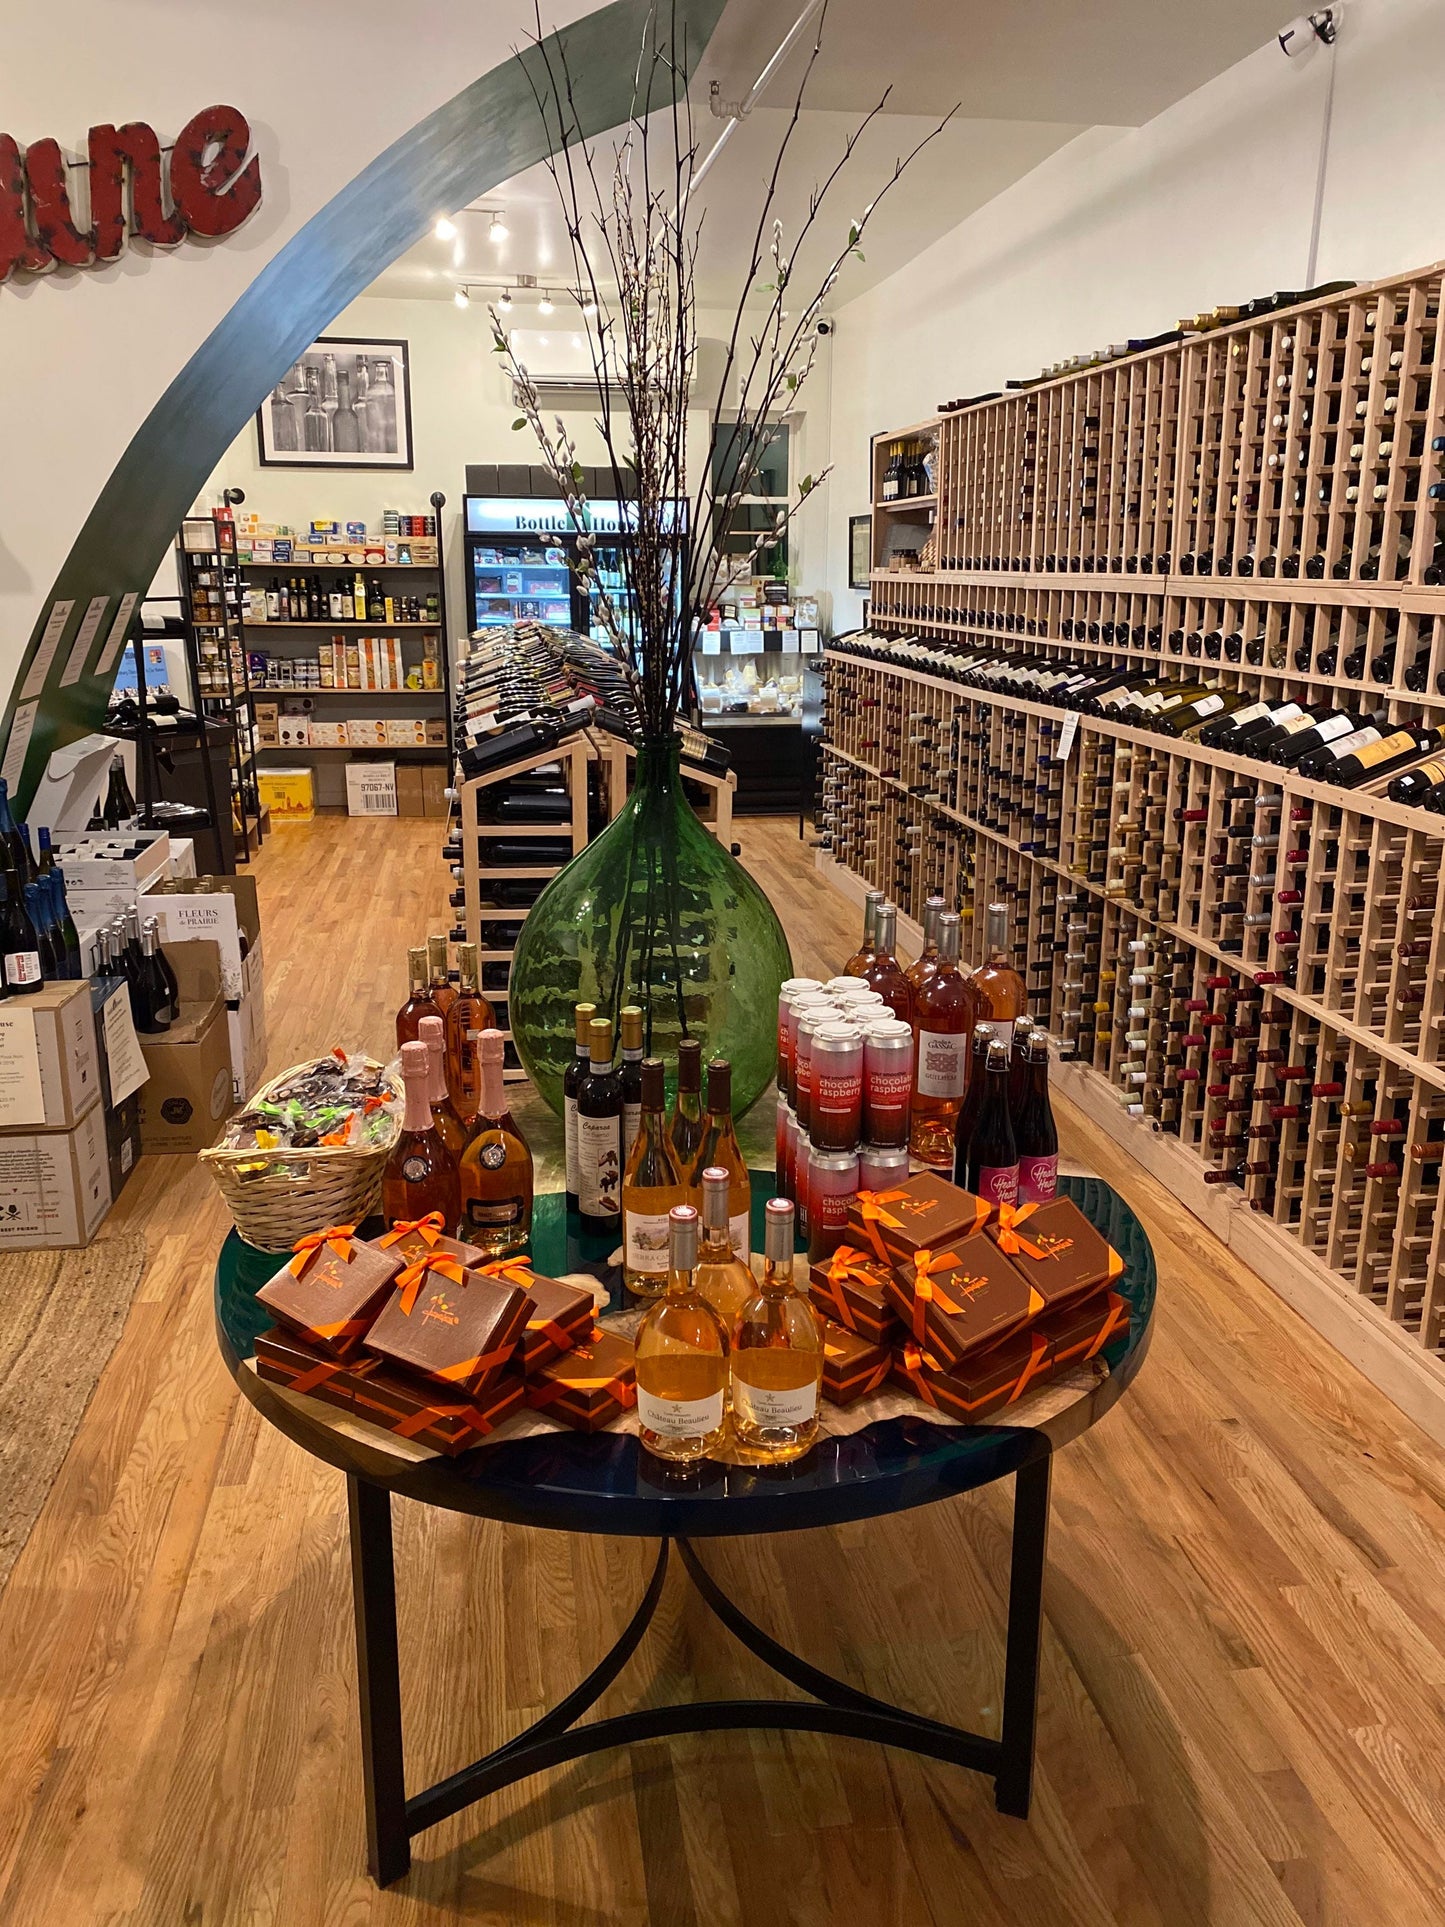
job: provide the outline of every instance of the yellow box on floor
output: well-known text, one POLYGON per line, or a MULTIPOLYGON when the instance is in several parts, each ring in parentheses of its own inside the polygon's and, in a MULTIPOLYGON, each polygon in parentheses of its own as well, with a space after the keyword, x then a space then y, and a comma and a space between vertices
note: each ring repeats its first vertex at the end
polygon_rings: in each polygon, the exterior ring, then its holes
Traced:
POLYGON ((288 821, 312 821, 315 813, 315 794, 314 771, 309 768, 294 767, 264 770, 258 774, 258 790, 262 808, 270 810, 273 822, 288 821))

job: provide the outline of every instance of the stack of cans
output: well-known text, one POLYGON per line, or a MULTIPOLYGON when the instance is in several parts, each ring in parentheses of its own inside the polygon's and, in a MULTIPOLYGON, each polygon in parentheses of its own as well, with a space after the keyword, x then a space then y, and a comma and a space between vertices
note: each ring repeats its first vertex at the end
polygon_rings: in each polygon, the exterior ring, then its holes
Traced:
POLYGON ((909 1173, 908 1145, 915 1044, 911 1026, 896 1019, 887 1002, 862 979, 843 976, 823 982, 805 978, 788 979, 780 988, 778 1011, 777 1190, 795 1204, 813 1263, 827 1257, 845 1239, 848 1202, 860 1190, 885 1190, 909 1173))

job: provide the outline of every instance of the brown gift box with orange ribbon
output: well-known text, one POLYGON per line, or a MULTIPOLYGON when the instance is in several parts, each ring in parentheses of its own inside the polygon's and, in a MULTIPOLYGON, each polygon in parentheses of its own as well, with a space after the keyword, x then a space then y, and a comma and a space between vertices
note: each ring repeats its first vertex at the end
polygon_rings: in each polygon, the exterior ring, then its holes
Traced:
POLYGON ((398 1437, 417 1441, 451 1457, 470 1447, 523 1407, 526 1392, 519 1373, 511 1369, 494 1376, 477 1394, 468 1396, 451 1392, 372 1360, 352 1371, 352 1413, 398 1437))
POLYGON ((486 1264, 487 1254, 482 1248, 445 1235, 443 1218, 439 1210, 413 1221, 399 1220, 381 1236, 368 1242, 375 1248, 399 1257, 404 1266, 412 1264, 431 1252, 451 1257, 467 1269, 486 1264))
POLYGON ((810 1267, 809 1297, 815 1309, 831 1320, 872 1343, 888 1344, 901 1337, 899 1323, 885 1296, 884 1283, 892 1272, 867 1251, 845 1244, 838 1247, 825 1262, 810 1267))
POLYGON ((534 1306, 519 1348, 519 1357, 524 1375, 531 1379, 545 1366, 588 1341, 597 1312, 597 1301, 591 1292, 541 1275, 531 1275, 526 1287, 534 1306))
POLYGON ((258 1336, 255 1342, 256 1371, 260 1378, 344 1409, 351 1409, 353 1394, 353 1368, 351 1363, 331 1356, 308 1344, 283 1327, 279 1326, 258 1336))
POLYGON ((336 1357, 346 1359, 356 1352, 403 1266, 400 1258, 353 1237, 355 1226, 334 1226, 299 1240, 292 1261, 256 1292, 257 1299, 280 1321, 309 1343, 336 1357))
POLYGON ((861 1190, 848 1203, 849 1242, 865 1247, 879 1262, 890 1266, 909 1259, 920 1249, 941 1250, 983 1227, 990 1208, 971 1193, 930 1172, 921 1172, 882 1192, 861 1190))
POLYGON ((974 1235, 935 1251, 922 1250, 887 1276, 883 1291, 914 1344, 937 1358, 946 1370, 971 1354, 997 1344, 1044 1310, 1045 1300, 993 1242, 974 1235))
POLYGON ((634 1346, 629 1339, 596 1329, 588 1342, 547 1363, 525 1383, 528 1404, 574 1428, 589 1432, 597 1431, 636 1403, 634 1346))
POLYGON ((1118 1293, 1110 1292, 1081 1302, 1033 1326, 1021 1329, 988 1350, 969 1355, 949 1371, 935 1355, 912 1343, 894 1353, 890 1375, 894 1383, 914 1391, 926 1405, 970 1424, 1018 1402, 1027 1391, 1095 1356, 1107 1342, 1128 1327, 1128 1305, 1118 1293))
POLYGON ((1047 1202, 1002 1207, 998 1223, 989 1225, 986 1235, 1041 1295, 1048 1311, 1079 1301, 1121 1277, 1125 1262, 1070 1199, 1058 1198, 1047 1202))
POLYGON ((532 1300, 524 1289, 463 1267, 450 1257, 429 1253, 399 1275, 396 1290, 366 1335, 367 1351, 419 1373, 453 1391, 475 1397, 511 1361, 532 1309, 532 1300))
POLYGON ((889 1375, 892 1355, 884 1345, 872 1343, 833 1321, 825 1319, 821 1322, 824 1356, 821 1387, 822 1394, 833 1404, 845 1406, 877 1390, 889 1375))

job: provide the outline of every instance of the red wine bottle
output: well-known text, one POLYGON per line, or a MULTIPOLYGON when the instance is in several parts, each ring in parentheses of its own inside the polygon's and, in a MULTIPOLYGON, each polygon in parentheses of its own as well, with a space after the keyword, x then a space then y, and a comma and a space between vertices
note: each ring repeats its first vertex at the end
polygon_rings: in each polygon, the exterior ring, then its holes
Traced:
POLYGON ((1028 1082, 1014 1129, 1018 1161, 1018 1201, 1044 1203, 1054 1199, 1057 1189, 1058 1139, 1048 1092, 1049 1039, 1041 1029, 1031 1034, 1028 1053, 1028 1082))
POLYGON ((993 1205, 1018 1203, 1019 1165, 1009 1106, 1009 1089, 1011 1060, 1010 1043, 997 1037, 989 1045, 979 1109, 967 1147, 964 1187, 985 1201, 993 1205))

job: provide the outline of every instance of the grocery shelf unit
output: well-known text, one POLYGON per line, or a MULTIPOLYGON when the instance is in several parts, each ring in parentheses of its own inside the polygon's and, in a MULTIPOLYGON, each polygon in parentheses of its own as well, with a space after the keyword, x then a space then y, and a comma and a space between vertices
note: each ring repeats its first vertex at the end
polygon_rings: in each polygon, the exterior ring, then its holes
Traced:
MULTIPOLYGON (((438 491, 430 497, 435 519, 436 562, 347 560, 343 562, 316 560, 308 549, 297 560, 241 560, 238 566, 242 591, 264 590, 271 579, 316 576, 324 592, 350 587, 354 577, 379 578, 387 594, 418 595, 424 608, 428 595, 437 597, 436 619, 405 621, 387 617, 243 621, 240 628, 247 652, 313 654, 321 641, 391 635, 434 642, 439 677, 435 689, 369 689, 251 681, 252 694, 281 703, 293 698, 311 702, 319 722, 378 718, 425 719, 444 740, 428 743, 367 743, 363 745, 267 744, 257 751, 263 759, 290 763, 320 757, 334 769, 354 756, 419 763, 445 763, 450 760, 451 652, 447 640, 446 582, 441 513, 446 497, 438 491)), ((341 794, 328 787, 327 802, 337 803, 341 794)), ((405 547, 419 538, 390 537, 405 547)), ((355 545, 357 555, 376 544, 355 545)))
POLYGON ((883 498, 884 478, 891 456, 918 443, 929 451, 937 479, 939 423, 936 419, 874 436, 870 448, 870 504, 872 512, 871 566, 875 571, 885 568, 892 556, 918 556, 925 565, 937 558, 929 543, 935 529, 940 497, 935 490, 890 501, 883 498))
POLYGON ((238 860, 247 861, 263 839, 267 819, 259 804, 255 721, 243 642, 241 586, 233 524, 223 516, 194 515, 185 517, 177 539, 176 559, 188 670, 196 713, 207 723, 220 723, 229 730, 232 826, 239 843, 238 860))
MULTIPOLYGON (((841 650, 828 652, 824 756, 830 847, 818 861, 850 895, 883 886, 912 920, 933 888, 962 901, 966 950, 981 957, 983 903, 1005 900, 1032 1008, 1061 1042, 1060 1086, 1438 1438, 1445 1438, 1445 1216, 1439 1205, 1445 1138, 1445 946, 1438 903, 1445 820, 1366 789, 1343 789, 1238 755, 961 684, 841 650)), ((993 650, 1195 675, 1280 700, 1323 701, 1445 727, 1445 604, 1433 489, 1445 478, 1445 344, 1438 329, 1442 270, 1437 266, 1065 376, 938 417, 938 570, 875 572, 869 624, 877 637, 974 640, 993 650)))
POLYGON ((455 866, 461 895, 460 912, 467 940, 478 945, 486 996, 499 1010, 499 1026, 506 1041, 504 1079, 517 1082, 525 1077, 505 1018, 511 960, 530 906, 507 905, 496 901, 499 888, 513 882, 551 879, 563 865, 492 865, 487 862, 482 839, 528 840, 570 838, 573 856, 588 843, 588 743, 576 736, 570 742, 458 783, 455 807, 459 825, 460 863, 455 866), (571 802, 570 821, 545 824, 498 823, 489 816, 488 794, 513 779, 551 763, 561 764, 571 802), (496 983, 501 966, 507 970, 507 982, 496 983))

